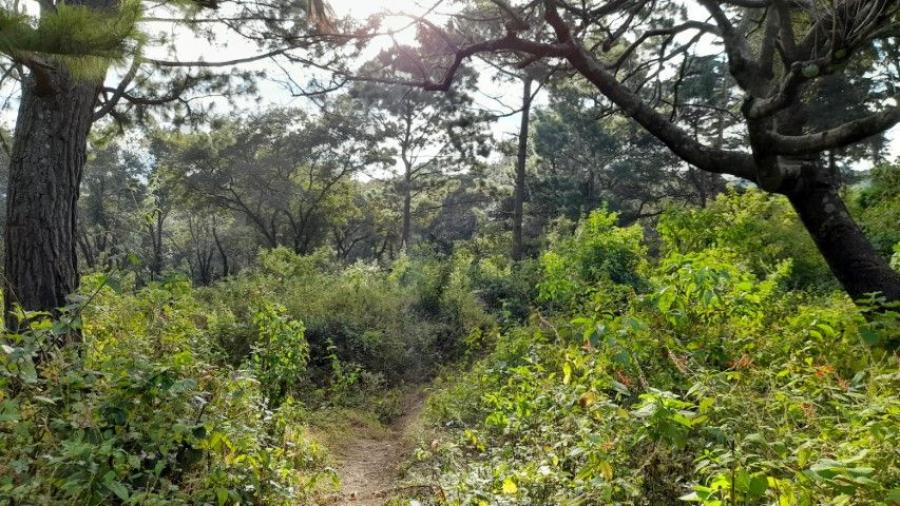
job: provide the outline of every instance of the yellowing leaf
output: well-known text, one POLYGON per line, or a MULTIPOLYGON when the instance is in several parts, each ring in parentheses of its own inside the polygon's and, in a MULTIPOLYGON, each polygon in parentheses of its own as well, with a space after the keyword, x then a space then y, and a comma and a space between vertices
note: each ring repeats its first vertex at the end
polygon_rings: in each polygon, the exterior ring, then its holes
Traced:
POLYGON ((607 481, 611 481, 613 477, 613 471, 612 467, 609 462, 603 461, 598 466, 602 474, 607 481))
POLYGON ((582 408, 586 408, 597 402, 599 396, 595 392, 589 391, 580 396, 579 403, 582 408))
POLYGON ((508 495, 513 495, 517 493, 518 489, 517 485, 511 477, 507 477, 504 481, 502 486, 502 490, 503 494, 508 495))
POLYGON ((563 366, 563 374, 564 372, 563 382, 566 386, 567 385, 571 382, 572 371, 573 373, 571 364, 567 362, 563 366))

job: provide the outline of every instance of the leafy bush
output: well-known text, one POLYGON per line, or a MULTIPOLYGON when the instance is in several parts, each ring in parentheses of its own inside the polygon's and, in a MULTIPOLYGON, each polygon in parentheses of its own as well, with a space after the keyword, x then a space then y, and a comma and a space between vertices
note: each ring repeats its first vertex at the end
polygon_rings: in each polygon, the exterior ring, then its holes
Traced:
MULTIPOLYGON (((895 312, 866 317, 843 293, 799 292, 792 269, 804 248, 786 247, 750 254, 743 219, 717 220, 710 236, 675 238, 683 211, 662 218, 667 255, 654 267, 622 259, 637 251, 632 234, 598 217, 543 261, 542 298, 554 304, 555 313, 538 314, 524 327, 510 329, 499 337, 495 350, 460 376, 445 376, 428 409, 432 420, 441 428, 436 441, 418 451, 420 474, 439 477, 450 504, 669 504, 688 501, 706 504, 891 504, 900 498, 900 470, 895 453, 900 444, 900 360, 887 344, 900 325, 895 312), (641 290, 629 289, 616 304, 585 304, 585 293, 593 300, 625 279, 647 282, 641 290), (640 276, 612 278, 607 269, 623 270, 640 276), (579 262, 601 268, 584 271, 579 262)), ((736 213, 745 198, 751 207, 773 205, 752 193, 723 197, 736 213)), ((708 211, 697 211, 689 219, 706 219, 708 211)))
POLYGON ((900 244, 900 164, 895 163, 890 165, 882 165, 873 169, 870 180, 863 187, 856 191, 852 202, 855 208, 853 210, 866 234, 873 244, 883 255, 888 256, 894 253, 894 248, 900 244))
POLYGON ((837 286, 830 271, 786 198, 756 190, 732 190, 718 196, 704 209, 671 209, 661 217, 657 230, 662 240, 664 253, 673 252, 698 252, 710 248, 730 250, 757 276, 765 276, 770 269, 776 268, 783 260, 791 259, 793 266, 788 282, 792 288, 834 290, 837 286))
POLYGON ((595 211, 580 225, 573 236, 559 239, 556 246, 541 257, 543 276, 538 285, 540 300, 558 308, 569 308, 586 305, 593 307, 619 302, 621 298, 636 290, 641 290, 645 287, 644 272, 646 268, 646 250, 642 244, 643 234, 638 225, 622 228, 616 226, 618 218, 615 213, 595 211))
MULTIPOLYGON (((233 504, 293 504, 311 497, 334 479, 325 466, 325 451, 305 432, 295 406, 288 401, 273 411, 267 407, 258 377, 222 365, 206 333, 196 325, 202 314, 189 286, 180 279, 151 286, 134 293, 118 292, 96 277, 84 283, 94 294, 84 313, 83 343, 58 350, 45 346, 54 335, 79 331, 80 310, 61 323, 38 318, 27 333, 5 336, 0 397, 0 502, 39 504, 233 504)), ((256 320, 262 335, 282 336, 286 323, 268 317, 256 320)), ((273 369, 257 368, 256 372, 268 373, 273 369)))
POLYGON ((308 359, 308 345, 304 337, 304 328, 302 323, 285 317, 283 307, 267 304, 257 311, 253 319, 259 334, 259 340, 254 345, 250 361, 251 370, 260 383, 271 405, 280 405, 290 390, 303 386, 306 379, 306 366, 308 359))
POLYGON ((223 348, 231 354, 238 350, 231 363, 238 363, 246 358, 259 338, 259 333, 245 325, 255 308, 269 301, 277 301, 284 309, 284 317, 303 322, 305 337, 309 344, 309 379, 315 385, 324 386, 333 382, 332 354, 349 370, 357 367, 366 372, 371 382, 379 383, 378 376, 390 385, 396 385, 403 381, 426 378, 433 374, 435 364, 458 356, 464 347, 464 338, 476 328, 489 327, 492 322, 472 293, 468 278, 469 258, 456 257, 443 261, 433 258, 400 258, 389 272, 374 264, 358 263, 345 268, 335 265, 326 253, 300 256, 282 248, 260 253, 260 269, 233 277, 204 290, 202 297, 213 308, 210 325, 223 348))
POLYGON ((502 322, 522 324, 526 321, 531 311, 531 306, 537 295, 537 284, 540 279, 541 267, 538 261, 527 259, 513 263, 508 257, 501 255, 492 255, 473 262, 471 272, 473 288, 491 313, 499 316, 502 322))

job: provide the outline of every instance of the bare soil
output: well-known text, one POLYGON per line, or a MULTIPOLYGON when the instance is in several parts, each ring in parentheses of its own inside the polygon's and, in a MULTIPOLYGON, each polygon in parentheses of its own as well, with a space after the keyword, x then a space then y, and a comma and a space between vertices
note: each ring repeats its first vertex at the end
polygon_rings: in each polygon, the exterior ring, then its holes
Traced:
POLYGON ((343 441, 334 450, 339 462, 337 470, 342 486, 341 493, 329 499, 329 504, 336 505, 367 506, 383 506, 390 497, 403 488, 400 484, 400 467, 409 457, 415 446, 415 438, 426 397, 422 391, 416 391, 407 395, 403 402, 403 414, 398 418, 384 431, 374 432, 364 427, 351 426, 343 441))

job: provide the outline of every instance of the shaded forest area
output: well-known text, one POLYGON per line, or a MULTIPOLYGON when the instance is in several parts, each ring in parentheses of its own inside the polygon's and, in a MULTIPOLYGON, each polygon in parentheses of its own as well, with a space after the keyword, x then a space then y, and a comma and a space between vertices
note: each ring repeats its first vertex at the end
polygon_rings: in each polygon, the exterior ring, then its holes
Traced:
POLYGON ((0 89, 3 93, 0 163, 4 326, 0 344, 0 504, 569 505, 900 505, 900 166, 896 125, 900 120, 900 4, 895 0, 689 0, 386 2, 364 17, 339 0, 218 1, 44 0, 2 3, 0 11, 0 89))

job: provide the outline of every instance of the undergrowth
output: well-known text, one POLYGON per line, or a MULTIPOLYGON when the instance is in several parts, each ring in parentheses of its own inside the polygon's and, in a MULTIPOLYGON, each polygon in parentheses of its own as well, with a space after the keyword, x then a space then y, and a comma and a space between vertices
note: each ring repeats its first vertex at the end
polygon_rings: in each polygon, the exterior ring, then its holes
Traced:
POLYGON ((342 268, 325 253, 302 257, 283 249, 262 252, 257 268, 207 288, 194 288, 179 275, 138 289, 130 276, 92 275, 83 280, 82 294, 59 320, 43 314, 23 314, 31 326, 20 334, 6 333, 0 362, 0 504, 309 504, 336 490, 339 484, 325 445, 339 419, 368 415, 386 422, 399 415, 400 399, 393 388, 403 382, 424 380, 439 360, 456 360, 468 334, 490 327, 491 321, 466 285, 467 259, 405 259, 389 271, 365 263, 342 268), (80 342, 60 349, 53 345, 62 336, 80 336, 80 342))
POLYGON ((874 312, 854 303, 823 278, 824 267, 784 201, 754 192, 723 194, 706 209, 668 211, 651 234, 639 226, 619 227, 615 213, 595 212, 572 233, 563 227, 547 239, 553 246, 538 259, 512 264, 484 238, 457 245, 452 256, 403 255, 388 267, 364 263, 343 266, 325 251, 302 257, 281 248, 260 253, 257 267, 201 289, 177 275, 139 288, 131 275, 96 274, 85 277, 81 291, 58 319, 46 314, 20 314, 30 324, 19 334, 5 332, 0 360, 0 504, 314 504, 340 487, 327 448, 343 436, 350 424, 375 430, 402 415, 403 387, 437 377, 427 413, 431 435, 416 453, 409 482, 425 493, 417 501, 463 505, 703 504, 708 505, 892 505, 900 502, 900 377, 898 312, 888 307, 874 312), (54 346, 63 335, 75 344, 54 346), (761 214, 772 227, 755 226, 761 214))
POLYGON ((900 366, 896 352, 900 330, 896 310, 866 313, 831 286, 806 281, 818 266, 807 246, 792 248, 791 212, 778 200, 752 192, 721 196, 710 209, 666 214, 658 229, 663 257, 647 262, 641 228, 618 228, 613 214, 598 211, 541 257, 539 289, 528 321, 505 328, 492 351, 465 373, 448 373, 439 380, 428 411, 436 435, 417 451, 417 478, 440 486, 442 503, 473 505, 703 504, 708 505, 891 505, 900 502, 900 366), (783 226, 747 231, 744 217, 769 212, 783 226))

